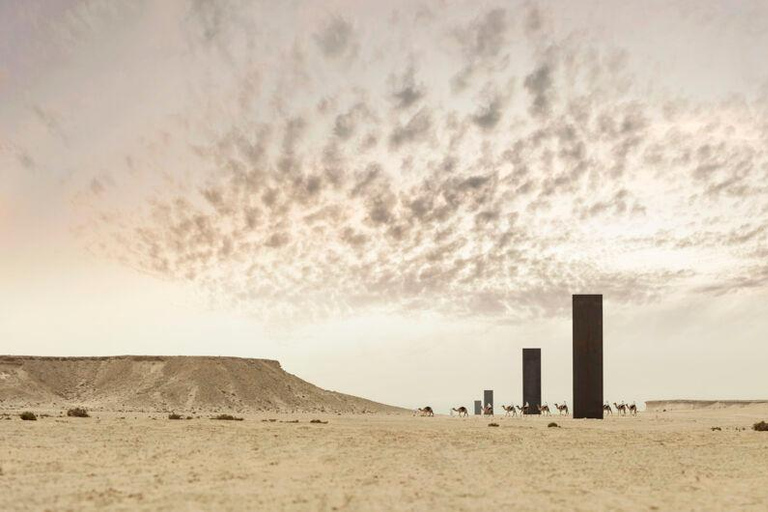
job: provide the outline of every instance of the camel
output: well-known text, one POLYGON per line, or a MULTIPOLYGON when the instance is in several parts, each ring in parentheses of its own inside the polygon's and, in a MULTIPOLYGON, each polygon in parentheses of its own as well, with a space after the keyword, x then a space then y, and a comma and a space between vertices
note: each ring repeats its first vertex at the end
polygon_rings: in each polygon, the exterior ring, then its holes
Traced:
POLYGON ((603 405, 603 412, 612 415, 612 409, 610 405, 610 404, 607 403, 603 405))
POLYGON ((427 406, 423 408, 418 408, 418 413, 422 416, 433 417, 434 415, 433 409, 429 406, 427 406))
POLYGON ((623 402, 620 404, 616 404, 614 401, 614 406, 621 415, 626 415, 627 409, 627 405, 623 402))
POLYGON ((560 415, 565 414, 566 416, 569 414, 569 410, 567 404, 558 405, 557 403, 553 404, 555 405, 556 409, 558 409, 560 415))
POLYGON ((515 416, 517 415, 517 411, 514 405, 508 405, 510 406, 502 405, 501 404, 501 408, 506 412, 505 416, 509 416, 511 415, 515 416))
POLYGON ((527 415, 529 413, 530 407, 529 403, 527 402, 526 401, 522 407, 518 406, 519 411, 521 416, 527 415))
POLYGON ((494 414, 492 405, 490 403, 486 405, 483 410, 483 415, 493 416, 494 414))
POLYGON ((468 416, 468 411, 466 407, 462 406, 458 407, 460 408, 453 408, 450 410, 458 412, 458 416, 461 417, 463 416, 466 417, 468 416))
POLYGON ((551 415, 550 409, 548 405, 546 404, 542 406, 541 405, 537 405, 538 410, 541 415, 551 415))
POLYGON ((635 403, 633 402, 632 404, 628 406, 629 413, 634 416, 638 415, 637 414, 637 407, 635 403))

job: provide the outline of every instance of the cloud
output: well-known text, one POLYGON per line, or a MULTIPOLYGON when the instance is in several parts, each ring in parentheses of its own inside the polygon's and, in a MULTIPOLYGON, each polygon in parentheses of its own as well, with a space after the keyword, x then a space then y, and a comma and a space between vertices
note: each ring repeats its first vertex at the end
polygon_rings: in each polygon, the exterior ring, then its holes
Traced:
MULTIPOLYGON (((251 47, 236 38, 216 37, 235 64, 248 54, 257 75, 231 70, 227 87, 197 88, 208 106, 203 116, 188 115, 189 145, 169 148, 166 161, 145 150, 129 155, 132 168, 146 168, 140 179, 127 172, 108 185, 96 171, 84 185, 95 212, 84 235, 130 266, 163 278, 192 283, 215 303, 266 318, 310 319, 371 309, 396 312, 427 311, 501 321, 564 314, 569 293, 601 292, 619 304, 646 304, 670 293, 710 293, 766 286, 759 257, 768 235, 766 131, 761 98, 746 105, 706 103, 649 91, 628 72, 631 56, 576 34, 556 34, 548 18, 533 3, 523 16, 515 63, 508 57, 515 33, 511 15, 503 10, 488 10, 456 28, 454 18, 435 12, 425 33, 374 34, 360 17, 332 17, 314 34, 254 33, 251 47), (300 75, 279 56, 303 54, 304 45, 316 45, 324 59, 300 58, 300 75), (339 76, 336 63, 359 54, 373 59, 339 76), (459 48, 447 49, 423 42, 447 33, 459 48), (383 52, 395 39, 408 52, 383 52), (124 207, 122 193, 141 199, 124 207), (274 48, 265 56, 257 49, 274 48)), ((215 35, 235 30, 229 14, 205 14, 215 35)), ((164 148, 166 139, 145 134, 145 147, 164 148)), ((203 67, 220 58, 197 48, 203 67)))
POLYGON ((506 12, 503 8, 491 9, 483 15, 479 16, 467 26, 459 29, 457 33, 457 37, 461 43, 463 53, 471 60, 482 59, 496 57, 501 51, 505 43, 508 28, 506 12))
POLYGON ((553 52, 551 49, 541 62, 537 66, 535 70, 525 77, 524 85, 531 97, 530 113, 535 116, 546 116, 550 112, 554 91, 553 77, 554 71, 554 65, 553 52))
POLYGON ((314 40, 324 56, 329 59, 335 60, 352 57, 357 53, 357 36, 351 22, 342 17, 337 15, 330 18, 325 24, 320 31, 314 35, 314 40))
POLYGON ((502 118, 504 109, 511 95, 511 84, 507 85, 505 93, 498 92, 490 83, 485 89, 482 94, 481 104, 477 111, 473 114, 472 119, 473 123, 484 130, 493 130, 498 125, 502 118))
POLYGON ((545 21, 544 17, 537 4, 530 4, 524 18, 524 27, 525 33, 529 36, 537 35, 544 27, 545 21))
POLYGON ((35 161, 31 155, 26 151, 22 150, 17 152, 17 159, 20 165, 25 169, 31 171, 35 169, 36 165, 35 161))
POLYGON ((764 289, 768 284, 768 265, 763 264, 750 267, 738 275, 724 279, 715 282, 698 288, 697 291, 701 293, 717 295, 723 295, 731 293, 737 293, 745 290, 756 289, 764 289))
POLYGON ((467 25, 456 28, 453 32, 456 39, 459 43, 464 60, 464 67, 452 77, 451 83, 454 91, 459 92, 467 88, 477 72, 484 69, 491 69, 505 63, 503 50, 506 46, 509 28, 506 9, 498 8, 488 11, 484 14, 477 17, 467 25))
POLYGON ((339 138, 343 140, 347 140, 355 134, 358 128, 358 124, 362 121, 373 117, 367 106, 363 102, 359 102, 354 105, 345 113, 337 115, 334 126, 333 133, 339 138))
POLYGON ((413 105, 423 98, 425 94, 424 86, 421 84, 417 84, 415 76, 416 72, 414 64, 412 62, 403 74, 399 76, 394 74, 391 75, 390 80, 393 90, 392 97, 397 109, 406 109, 413 105))
POLYGON ((404 145, 425 140, 426 139, 432 126, 432 115, 428 108, 422 108, 413 115, 406 123, 397 125, 392 131, 389 138, 390 148, 397 149, 404 145))

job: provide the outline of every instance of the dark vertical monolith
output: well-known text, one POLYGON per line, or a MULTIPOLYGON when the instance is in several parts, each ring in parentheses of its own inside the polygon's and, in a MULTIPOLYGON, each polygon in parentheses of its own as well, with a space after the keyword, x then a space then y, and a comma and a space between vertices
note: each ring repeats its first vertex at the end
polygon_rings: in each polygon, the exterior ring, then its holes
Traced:
POLYGON ((573 328, 573 417, 603 419, 603 341, 602 300, 602 295, 573 295, 572 300, 573 328))
POLYGON ((481 400, 475 400, 474 403, 474 414, 477 415, 481 415, 482 413, 482 404, 481 400))
POLYGON ((529 404, 527 414, 540 414, 538 407, 541 403, 541 349, 537 348, 523 348, 523 404, 529 404))
POLYGON ((489 404, 492 412, 493 410, 494 403, 493 398, 493 390, 484 390, 484 398, 483 407, 487 407, 489 404))

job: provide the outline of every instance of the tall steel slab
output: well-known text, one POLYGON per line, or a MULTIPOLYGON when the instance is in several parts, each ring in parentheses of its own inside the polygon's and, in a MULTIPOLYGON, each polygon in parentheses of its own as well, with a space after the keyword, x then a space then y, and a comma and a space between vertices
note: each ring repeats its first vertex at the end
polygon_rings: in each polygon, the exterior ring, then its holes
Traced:
POLYGON ((474 403, 474 414, 477 415, 481 415, 482 413, 482 404, 481 400, 475 400, 474 403))
POLYGON ((593 295, 573 295, 572 299, 573 331, 573 418, 586 418, 603 419, 603 324, 602 295, 593 295))
POLYGON ((527 414, 539 414, 538 406, 541 405, 541 348, 523 348, 523 404, 529 404, 527 414))
POLYGON ((493 411, 494 402, 493 397, 493 390, 484 390, 484 398, 483 407, 485 407, 489 405, 491 406, 491 410, 493 411))

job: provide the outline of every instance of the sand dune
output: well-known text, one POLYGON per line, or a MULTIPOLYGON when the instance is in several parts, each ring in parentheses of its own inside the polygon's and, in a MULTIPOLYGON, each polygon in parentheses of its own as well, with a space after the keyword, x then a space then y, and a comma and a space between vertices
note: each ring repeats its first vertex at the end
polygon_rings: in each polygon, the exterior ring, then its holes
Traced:
POLYGON ((73 357, 0 356, 0 407, 5 409, 23 407, 62 408, 71 404, 99 410, 154 410, 158 411, 223 410, 242 412, 270 411, 274 412, 397 413, 405 410, 344 394, 324 390, 284 371, 278 361, 226 357, 149 356, 73 357))

